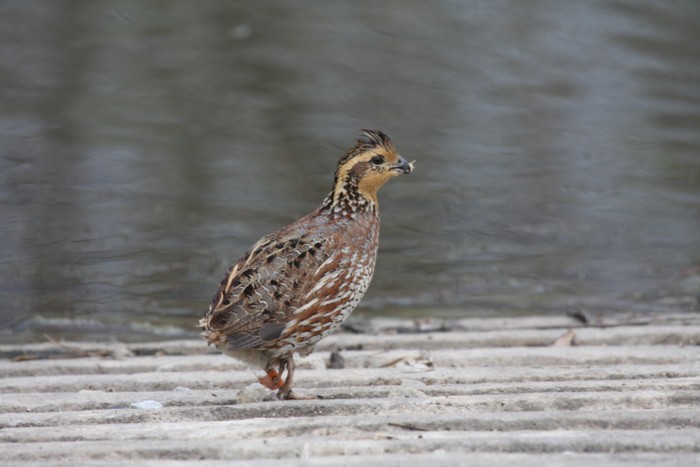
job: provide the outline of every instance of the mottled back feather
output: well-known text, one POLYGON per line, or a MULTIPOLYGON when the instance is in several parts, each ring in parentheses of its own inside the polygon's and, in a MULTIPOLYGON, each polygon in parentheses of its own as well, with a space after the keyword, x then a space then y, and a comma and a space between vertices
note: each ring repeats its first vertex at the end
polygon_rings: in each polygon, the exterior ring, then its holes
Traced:
POLYGON ((208 312, 210 330, 229 335, 227 348, 234 350, 264 347, 265 343, 278 337, 291 317, 292 312, 300 306, 309 286, 309 280, 329 255, 324 246, 329 239, 319 231, 324 221, 319 213, 313 213, 296 222, 263 238, 255 245, 230 269, 213 299, 208 312))

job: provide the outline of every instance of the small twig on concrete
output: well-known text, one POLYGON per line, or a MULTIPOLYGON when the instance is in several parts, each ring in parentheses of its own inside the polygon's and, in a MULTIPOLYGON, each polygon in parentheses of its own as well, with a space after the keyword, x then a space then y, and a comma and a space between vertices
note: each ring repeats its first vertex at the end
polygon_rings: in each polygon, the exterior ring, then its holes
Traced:
POLYGON ((429 431, 428 429, 420 427, 413 425, 397 423, 388 423, 388 426, 392 426, 402 428, 411 431, 429 431))

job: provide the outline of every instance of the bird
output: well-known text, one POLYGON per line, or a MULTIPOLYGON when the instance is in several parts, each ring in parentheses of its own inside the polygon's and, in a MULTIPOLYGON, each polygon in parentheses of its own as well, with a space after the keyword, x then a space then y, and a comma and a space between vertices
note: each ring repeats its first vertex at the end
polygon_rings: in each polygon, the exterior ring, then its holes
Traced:
POLYGON ((377 192, 386 182, 396 176, 414 172, 414 162, 409 162, 398 153, 389 137, 379 130, 363 130, 355 143, 338 161, 331 190, 318 208, 298 220, 263 237, 251 247, 228 269, 203 317, 198 324, 206 341, 228 355, 264 371, 266 375, 257 379, 281 400, 316 398, 292 391, 295 370, 294 355, 306 356, 313 352, 316 343, 336 330, 357 306, 367 290, 373 275, 377 254, 380 222, 377 192))

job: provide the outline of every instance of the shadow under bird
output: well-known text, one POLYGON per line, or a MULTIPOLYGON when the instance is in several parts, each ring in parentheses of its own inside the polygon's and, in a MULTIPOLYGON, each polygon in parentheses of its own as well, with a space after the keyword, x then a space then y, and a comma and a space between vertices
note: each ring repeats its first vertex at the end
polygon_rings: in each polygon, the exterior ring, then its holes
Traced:
POLYGON ((380 218, 378 211, 377 191, 390 179, 400 174, 410 174, 414 165, 400 156, 388 136, 378 130, 364 130, 355 145, 339 159, 335 173, 333 188, 319 208, 291 224, 264 236, 230 267, 204 316, 199 322, 204 338, 228 355, 263 369, 267 374, 258 380, 269 389, 276 390, 279 399, 313 398, 292 392, 295 353, 305 356, 312 352, 316 343, 339 327, 361 300, 372 278, 377 254, 380 218))

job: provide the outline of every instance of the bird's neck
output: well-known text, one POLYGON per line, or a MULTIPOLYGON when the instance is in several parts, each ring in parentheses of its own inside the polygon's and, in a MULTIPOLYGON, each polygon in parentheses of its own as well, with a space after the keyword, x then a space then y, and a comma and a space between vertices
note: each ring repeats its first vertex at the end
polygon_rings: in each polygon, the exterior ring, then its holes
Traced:
POLYGON ((359 191, 357 182, 350 178, 341 183, 335 182, 333 189, 326 198, 321 206, 321 210, 329 213, 336 217, 356 217, 358 213, 369 213, 378 216, 378 204, 375 192, 373 196, 364 194, 359 191))

